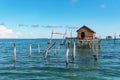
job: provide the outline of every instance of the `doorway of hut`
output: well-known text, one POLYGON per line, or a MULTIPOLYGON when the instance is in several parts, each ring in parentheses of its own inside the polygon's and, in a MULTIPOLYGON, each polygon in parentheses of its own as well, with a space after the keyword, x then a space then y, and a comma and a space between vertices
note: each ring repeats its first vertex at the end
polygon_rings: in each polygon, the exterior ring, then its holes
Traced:
POLYGON ((85 33, 83 31, 81 34, 81 39, 84 39, 85 37, 85 33))

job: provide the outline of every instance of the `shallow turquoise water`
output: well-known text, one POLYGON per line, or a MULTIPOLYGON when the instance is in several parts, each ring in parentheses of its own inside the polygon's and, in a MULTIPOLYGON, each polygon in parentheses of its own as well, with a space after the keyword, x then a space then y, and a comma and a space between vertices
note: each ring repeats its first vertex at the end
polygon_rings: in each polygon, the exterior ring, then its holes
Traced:
MULTIPOLYGON (((102 40, 100 48, 98 52, 98 61, 94 61, 93 54, 90 49, 76 49, 76 56, 75 60, 72 60, 72 50, 70 51, 69 56, 69 63, 70 64, 66 65, 65 60, 66 47, 65 46, 61 46, 60 50, 54 55, 54 49, 52 49, 47 57, 47 59, 44 59, 44 55, 46 47, 47 41, 49 40, 45 39, 1 39, 0 42, 0 80, 120 80, 120 40, 117 40, 115 45, 113 40, 102 40), (16 43, 17 53, 17 59, 15 63, 13 60, 13 46, 14 42, 16 43), (32 57, 29 57, 29 45, 32 44, 32 57), (38 54, 38 44, 39 42, 41 46, 41 51, 39 56, 38 54)), ((58 45, 59 43, 62 40, 53 40, 53 42, 57 42, 58 45)))

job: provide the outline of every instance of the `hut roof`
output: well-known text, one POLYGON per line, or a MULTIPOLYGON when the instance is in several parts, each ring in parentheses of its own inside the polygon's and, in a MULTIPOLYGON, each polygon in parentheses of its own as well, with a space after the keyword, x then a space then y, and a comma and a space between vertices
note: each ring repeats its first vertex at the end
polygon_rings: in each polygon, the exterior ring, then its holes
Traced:
POLYGON ((96 33, 96 32, 84 25, 82 27, 77 30, 77 32, 83 28, 85 28, 94 33, 96 33))

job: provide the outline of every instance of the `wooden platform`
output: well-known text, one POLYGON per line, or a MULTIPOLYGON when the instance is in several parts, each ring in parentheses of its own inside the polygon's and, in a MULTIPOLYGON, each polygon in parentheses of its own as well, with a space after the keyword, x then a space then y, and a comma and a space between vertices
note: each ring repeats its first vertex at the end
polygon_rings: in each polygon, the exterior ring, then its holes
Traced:
POLYGON ((95 46, 100 45, 100 39, 95 39, 89 40, 85 40, 81 39, 83 40, 76 38, 78 37, 68 37, 64 40, 64 44, 68 43, 69 41, 72 45, 74 41, 75 43, 78 48, 85 47, 85 46, 91 48, 92 48, 93 44, 95 46))

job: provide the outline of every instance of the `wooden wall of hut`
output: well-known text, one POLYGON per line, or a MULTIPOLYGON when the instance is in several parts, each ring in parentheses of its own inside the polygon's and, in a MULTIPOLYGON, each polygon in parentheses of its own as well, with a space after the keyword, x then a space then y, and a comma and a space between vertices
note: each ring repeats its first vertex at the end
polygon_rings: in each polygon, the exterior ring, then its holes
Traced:
POLYGON ((85 26, 81 27, 81 28, 77 30, 77 37, 78 39, 87 40, 95 39, 95 32, 86 26, 85 26))

